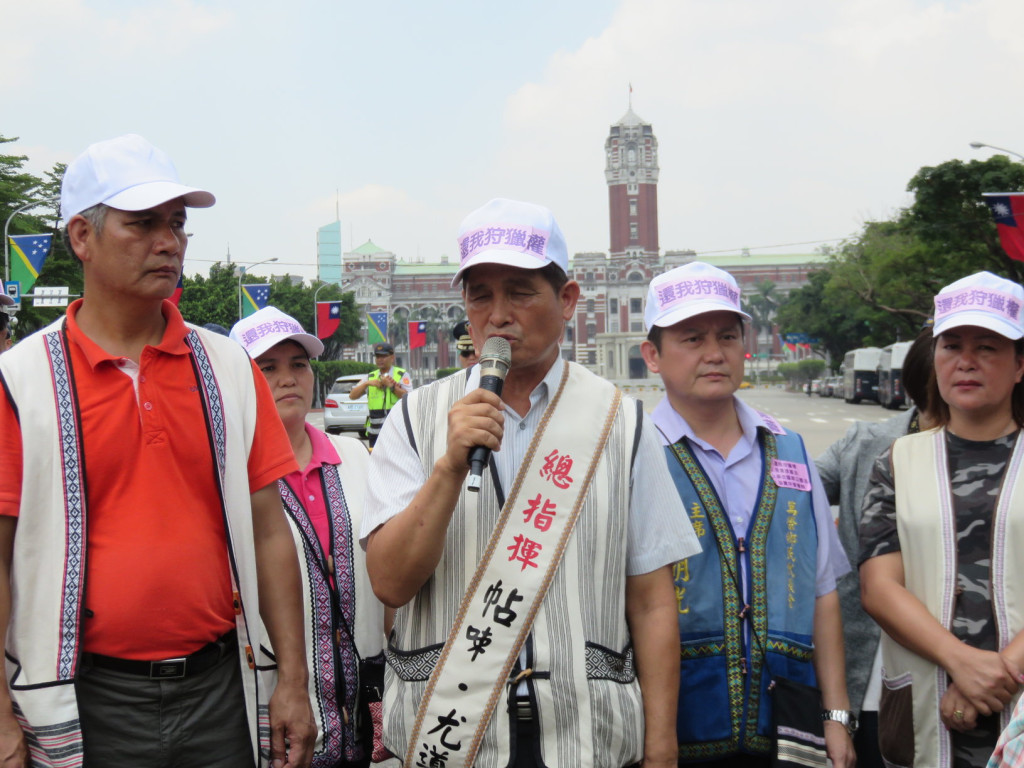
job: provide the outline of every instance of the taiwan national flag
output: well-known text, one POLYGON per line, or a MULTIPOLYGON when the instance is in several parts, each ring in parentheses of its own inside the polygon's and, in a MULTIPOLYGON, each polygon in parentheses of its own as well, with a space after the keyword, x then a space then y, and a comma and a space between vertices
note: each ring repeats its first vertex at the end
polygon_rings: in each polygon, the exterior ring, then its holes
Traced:
POLYGON ((267 306, 269 298, 270 288, 270 284, 246 284, 242 286, 242 318, 247 317, 253 314, 257 311, 267 306))
POLYGON ((388 323, 388 312, 367 312, 367 343, 371 345, 378 343, 385 343, 389 340, 387 339, 388 323))
POLYGON ((21 293, 29 293, 42 270, 43 264, 49 253, 53 235, 47 234, 34 234, 32 235, 9 236, 9 240, 11 248, 11 280, 21 282, 21 293))
POLYGON ((1012 260, 1024 261, 1024 193, 984 193, 983 197, 993 214, 1003 249, 1012 260))
POLYGON ((422 321, 412 321, 408 323, 409 339, 409 348, 410 350, 426 346, 427 339, 426 334, 426 322, 422 321))
POLYGON ((336 331, 340 324, 340 317, 342 305, 342 301, 329 301, 327 302, 317 302, 317 334, 320 339, 325 339, 330 337, 336 331))

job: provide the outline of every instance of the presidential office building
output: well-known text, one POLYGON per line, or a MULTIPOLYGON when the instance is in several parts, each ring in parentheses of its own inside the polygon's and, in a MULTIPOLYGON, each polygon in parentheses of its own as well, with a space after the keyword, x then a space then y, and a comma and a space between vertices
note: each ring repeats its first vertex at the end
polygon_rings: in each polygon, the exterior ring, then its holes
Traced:
MULTIPOLYGON (((608 187, 610 242, 609 253, 575 253, 570 261, 570 276, 582 286, 575 316, 567 326, 562 345, 563 357, 581 363, 597 374, 613 380, 646 378, 648 373, 639 351, 644 337, 643 310, 648 282, 659 273, 698 259, 692 250, 660 250, 658 227, 658 143, 651 126, 629 109, 619 122, 611 126, 605 145, 605 179, 608 187)), ((319 279, 337 281, 343 290, 353 292, 357 303, 367 311, 388 311, 400 364, 411 369, 420 381, 432 380, 435 369, 458 365, 450 327, 465 316, 460 290, 449 285, 459 265, 443 256, 435 263, 407 262, 369 241, 349 252, 341 254, 332 237, 321 237, 329 249, 318 248, 319 279), (410 319, 427 323, 427 347, 409 352, 405 340, 410 319)), ((699 258, 734 274, 746 299, 756 293, 756 285, 767 280, 773 282, 778 298, 805 284, 809 273, 823 264, 825 257, 816 254, 758 255, 745 254, 705 256, 699 258)), ((773 328, 763 328, 755 339, 753 332, 747 335, 748 352, 777 355, 782 352, 773 328)), ((372 360, 367 344, 345 349, 346 359, 372 360)))

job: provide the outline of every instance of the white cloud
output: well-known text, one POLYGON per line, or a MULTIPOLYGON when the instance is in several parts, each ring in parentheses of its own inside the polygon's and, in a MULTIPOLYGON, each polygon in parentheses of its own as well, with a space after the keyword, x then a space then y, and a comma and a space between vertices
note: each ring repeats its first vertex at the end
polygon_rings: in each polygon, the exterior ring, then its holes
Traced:
POLYGON ((570 53, 553 55, 543 80, 523 86, 507 100, 499 172, 527 193, 533 179, 533 197, 547 195, 576 251, 608 248, 602 148, 608 125, 625 113, 625 83, 634 82, 634 110, 652 124, 661 149, 659 196, 662 248, 727 248, 846 236, 861 226, 866 210, 884 216, 906 203, 905 184, 920 166, 971 154, 967 141, 1021 126, 1022 106, 1010 81, 1024 64, 1022 38, 995 30, 1020 29, 1024 5, 1015 0, 926 4, 909 0, 863 0, 847 3, 822 3, 812 0, 713 2, 706 0, 627 0, 604 33, 570 53))

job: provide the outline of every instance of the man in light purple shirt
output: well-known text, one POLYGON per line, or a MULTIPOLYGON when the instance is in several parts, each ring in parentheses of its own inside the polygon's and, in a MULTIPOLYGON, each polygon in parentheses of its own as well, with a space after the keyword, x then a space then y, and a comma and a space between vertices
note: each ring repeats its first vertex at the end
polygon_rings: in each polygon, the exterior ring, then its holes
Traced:
POLYGON ((641 349, 648 368, 662 377, 667 394, 651 415, 661 434, 670 470, 702 544, 702 553, 680 563, 675 570, 681 645, 681 687, 677 728, 680 765, 770 766, 775 737, 771 724, 770 682, 780 676, 821 687, 826 750, 836 766, 853 766, 855 758, 850 734, 856 725, 846 691, 841 618, 835 580, 850 568, 837 536, 822 485, 798 435, 786 431, 771 417, 758 413, 734 396, 743 378, 744 322, 751 318, 741 310, 739 288, 731 274, 697 261, 655 277, 649 288, 645 319, 649 334, 641 349))

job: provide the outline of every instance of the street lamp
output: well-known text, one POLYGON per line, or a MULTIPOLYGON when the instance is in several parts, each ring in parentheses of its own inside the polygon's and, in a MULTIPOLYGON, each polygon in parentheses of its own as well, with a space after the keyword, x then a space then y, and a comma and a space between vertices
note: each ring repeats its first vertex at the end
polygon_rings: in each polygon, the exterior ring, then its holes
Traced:
POLYGON ((17 214, 30 209, 56 202, 56 198, 47 200, 30 202, 23 206, 18 208, 7 218, 4 229, 4 235, 5 281, 10 281, 9 248, 9 226, 12 220, 17 214))
POLYGON ((238 319, 242 320, 242 277, 246 274, 247 270, 266 263, 278 261, 278 257, 272 257, 247 266, 243 265, 236 265, 238 276, 238 319))
POLYGON ((1024 160, 1024 155, 1014 151, 985 143, 979 142, 970 142, 970 146, 975 149, 988 148, 1007 154, 1012 155, 1024 160))

